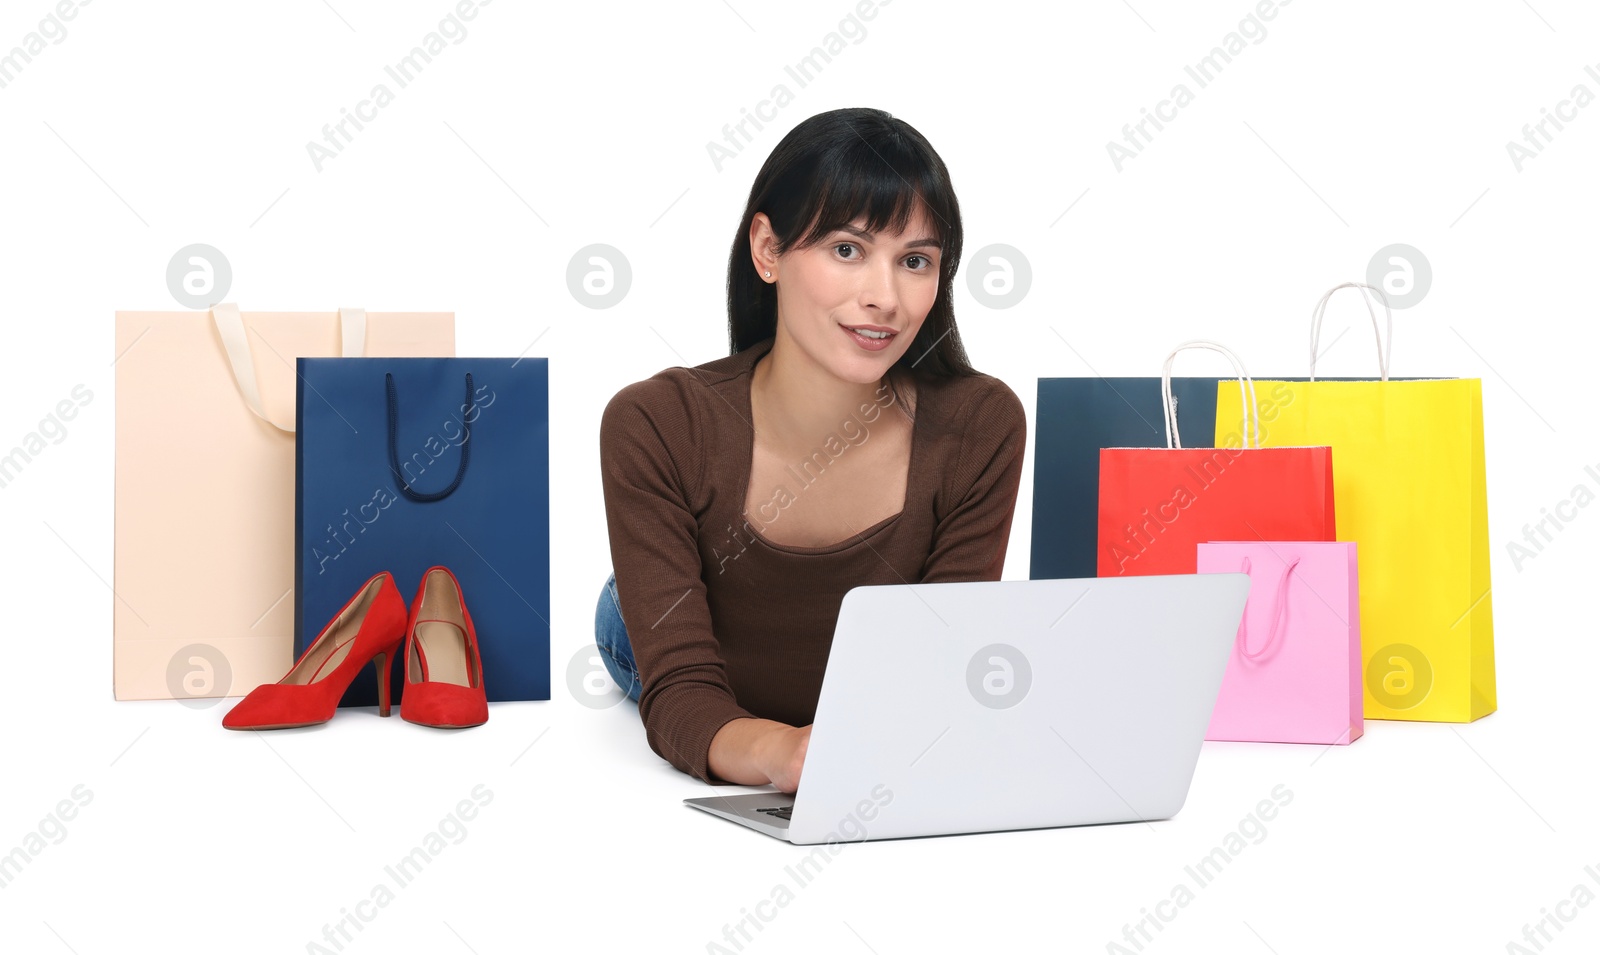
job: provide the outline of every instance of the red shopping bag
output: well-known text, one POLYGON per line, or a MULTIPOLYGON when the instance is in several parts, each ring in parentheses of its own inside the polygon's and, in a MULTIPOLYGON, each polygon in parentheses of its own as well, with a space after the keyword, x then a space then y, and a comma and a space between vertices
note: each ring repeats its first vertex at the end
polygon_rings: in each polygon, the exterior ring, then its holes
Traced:
POLYGON ((1098 511, 1097 576, 1196 573, 1197 544, 1217 540, 1333 541, 1336 536, 1331 448, 1327 447, 1264 447, 1253 382, 1238 359, 1230 350, 1211 342, 1195 341, 1182 344, 1167 357, 1162 375, 1167 441, 1166 449, 1110 448, 1101 450, 1098 511), (1181 448, 1178 441, 1177 408, 1170 389, 1172 363, 1179 350, 1202 348, 1220 352, 1234 364, 1246 413, 1238 435, 1228 435, 1217 448, 1181 448))

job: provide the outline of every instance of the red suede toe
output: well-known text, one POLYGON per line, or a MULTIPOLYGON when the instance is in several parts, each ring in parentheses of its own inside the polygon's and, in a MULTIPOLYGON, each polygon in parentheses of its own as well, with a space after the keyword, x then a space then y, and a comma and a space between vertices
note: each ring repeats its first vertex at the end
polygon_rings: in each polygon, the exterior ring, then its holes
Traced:
POLYGON ((488 721, 488 710, 485 696, 481 688, 468 687, 449 683, 424 682, 407 685, 401 700, 401 717, 410 722, 445 728, 475 726, 488 721))
POLYGON ((323 691, 318 687, 278 684, 263 684, 250 692, 223 717, 223 726, 232 729, 254 729, 283 728, 321 723, 331 719, 336 712, 338 697, 323 691))

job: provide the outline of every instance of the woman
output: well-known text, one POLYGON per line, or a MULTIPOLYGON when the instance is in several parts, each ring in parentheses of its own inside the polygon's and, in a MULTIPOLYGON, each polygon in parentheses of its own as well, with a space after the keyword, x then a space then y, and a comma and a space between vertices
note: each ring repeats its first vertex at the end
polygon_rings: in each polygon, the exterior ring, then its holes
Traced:
POLYGON ((692 368, 674 367, 621 389, 603 412, 600 440, 605 503, 614 569, 597 608, 597 643, 612 677, 637 701, 651 748, 680 770, 705 780, 797 790, 836 618, 844 593, 858 585, 1000 579, 1027 439, 1024 406, 1004 383, 970 367, 955 327, 951 293, 963 243, 958 205, 943 161, 914 128, 878 109, 841 109, 811 117, 783 138, 756 177, 730 256, 727 284, 731 355, 692 368))

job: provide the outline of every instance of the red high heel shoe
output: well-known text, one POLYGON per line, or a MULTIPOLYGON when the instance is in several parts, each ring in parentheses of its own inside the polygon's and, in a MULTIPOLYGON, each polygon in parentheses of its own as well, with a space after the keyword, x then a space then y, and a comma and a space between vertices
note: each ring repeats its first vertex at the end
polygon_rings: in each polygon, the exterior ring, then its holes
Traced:
POLYGON ((401 699, 401 717, 410 722, 442 728, 458 728, 480 725, 489 719, 475 628, 464 602, 459 583, 449 569, 438 565, 425 572, 411 608, 405 646, 406 680, 401 699))
POLYGON ((260 685, 251 691, 223 717, 223 726, 230 729, 257 730, 298 727, 326 722, 334 716, 343 693, 369 660, 376 663, 379 687, 379 716, 390 716, 390 671, 393 658, 406 634, 407 608, 390 573, 385 571, 370 578, 309 645, 287 675, 277 683, 260 685))

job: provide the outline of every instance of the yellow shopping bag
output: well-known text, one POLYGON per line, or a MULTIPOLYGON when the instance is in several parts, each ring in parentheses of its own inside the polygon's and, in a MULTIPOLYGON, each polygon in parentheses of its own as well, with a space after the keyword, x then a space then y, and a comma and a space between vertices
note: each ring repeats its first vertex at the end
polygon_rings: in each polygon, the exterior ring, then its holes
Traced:
MULTIPOLYGON (((1322 314, 1331 295, 1341 287, 1368 288, 1389 308, 1380 291, 1359 283, 1344 283, 1324 294, 1313 314, 1310 379, 1256 381, 1266 446, 1327 445, 1332 446, 1337 540, 1357 542, 1365 718, 1467 723, 1496 710, 1492 612, 1481 379, 1389 379, 1387 349, 1380 343, 1378 380, 1316 380, 1315 359, 1322 314)), ((1219 387, 1216 420, 1217 439, 1236 428, 1242 412, 1237 388, 1219 387)), ((1367 302, 1376 334, 1377 319, 1367 302)))

